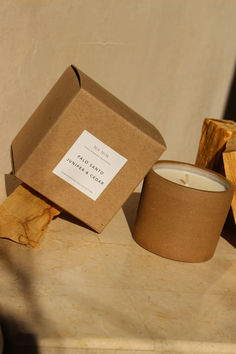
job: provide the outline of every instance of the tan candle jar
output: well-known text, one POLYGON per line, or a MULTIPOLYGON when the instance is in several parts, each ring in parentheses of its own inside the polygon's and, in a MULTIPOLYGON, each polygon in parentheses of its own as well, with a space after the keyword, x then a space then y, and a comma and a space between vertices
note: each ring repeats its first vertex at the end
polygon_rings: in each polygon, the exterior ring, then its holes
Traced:
POLYGON ((171 161, 159 161, 148 174, 145 179, 135 224, 133 235, 136 242, 146 249, 161 256, 176 260, 188 262, 201 262, 210 259, 213 255, 216 247, 232 200, 234 189, 233 184, 217 173, 189 164, 171 161), (199 176, 199 179, 207 179, 217 185, 223 186, 223 188, 208 190, 202 190, 202 186, 196 188, 196 181, 194 187, 190 186, 191 180, 187 177, 188 185, 184 185, 184 181, 179 184, 163 177, 158 174, 158 170, 165 168, 176 171, 183 171, 185 175, 189 173, 199 176))

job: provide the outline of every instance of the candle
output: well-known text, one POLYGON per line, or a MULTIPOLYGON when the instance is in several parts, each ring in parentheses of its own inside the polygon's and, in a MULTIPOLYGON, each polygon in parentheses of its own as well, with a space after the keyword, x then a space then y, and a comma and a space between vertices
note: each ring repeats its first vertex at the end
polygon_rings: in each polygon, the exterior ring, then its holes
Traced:
POLYGON ((171 164, 167 162, 157 165, 153 168, 156 173, 161 176, 175 183, 188 187, 201 190, 216 191, 223 191, 227 188, 227 184, 219 178, 213 174, 209 173, 206 171, 189 165, 174 163, 171 164))
POLYGON ((202 169, 190 164, 171 161, 159 161, 146 176, 143 186, 137 215, 133 232, 133 237, 138 244, 148 250, 154 253, 164 257, 176 260, 190 262, 200 262, 208 260, 213 256, 217 244, 232 200, 234 189, 233 184, 222 176, 210 170, 202 169))

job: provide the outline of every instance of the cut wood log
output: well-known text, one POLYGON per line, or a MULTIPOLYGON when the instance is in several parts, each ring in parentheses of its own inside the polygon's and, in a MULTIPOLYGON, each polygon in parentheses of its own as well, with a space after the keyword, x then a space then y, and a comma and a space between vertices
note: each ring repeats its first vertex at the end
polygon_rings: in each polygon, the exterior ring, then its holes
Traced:
POLYGON ((199 147, 195 164, 199 167, 204 167, 218 172, 224 174, 223 161, 222 155, 225 148, 227 142, 232 139, 236 138, 236 123, 232 121, 223 120, 206 118, 203 124, 202 130, 199 147))
MULTIPOLYGON (((224 152, 223 153, 223 158, 225 173, 226 176, 234 185, 236 189, 236 139, 232 139, 226 144, 226 148, 224 152)), ((236 191, 235 189, 233 199, 231 204, 235 222, 236 224, 236 191)))
MULTIPOLYGON (((196 160, 195 165, 199 167, 204 167, 215 171, 220 173, 224 175, 236 186, 236 123, 233 121, 222 120, 206 118, 203 124, 199 147, 196 160)), ((234 192, 234 197, 231 205, 234 217, 236 224, 236 197, 234 192)))
POLYGON ((29 247, 38 247, 42 239, 49 224, 53 218, 61 212, 60 208, 54 205, 43 197, 23 184, 15 189, 2 204, 0 207, 0 238, 6 238, 29 247))

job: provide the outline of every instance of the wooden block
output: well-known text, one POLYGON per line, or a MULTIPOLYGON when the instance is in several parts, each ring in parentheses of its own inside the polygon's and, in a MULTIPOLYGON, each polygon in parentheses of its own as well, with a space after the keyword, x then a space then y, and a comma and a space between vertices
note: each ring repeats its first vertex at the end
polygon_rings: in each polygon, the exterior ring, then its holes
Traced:
POLYGON ((59 208, 51 203, 34 191, 25 185, 19 185, 2 204, 0 207, 0 238, 7 238, 18 243, 20 243, 32 248, 38 247, 50 222, 54 216, 58 215, 61 211, 59 208))
MULTIPOLYGON (((226 148, 224 152, 223 153, 223 158, 225 173, 226 177, 234 184, 236 189, 236 139, 232 139, 226 144, 226 148)), ((236 190, 235 190, 233 199, 231 204, 235 222, 236 224, 236 190)))
POLYGON ((228 141, 236 137, 236 123, 232 121, 214 119, 206 118, 203 124, 201 137, 199 147, 195 164, 200 167, 204 167, 218 172, 224 174, 222 154, 225 149, 225 146, 228 141))

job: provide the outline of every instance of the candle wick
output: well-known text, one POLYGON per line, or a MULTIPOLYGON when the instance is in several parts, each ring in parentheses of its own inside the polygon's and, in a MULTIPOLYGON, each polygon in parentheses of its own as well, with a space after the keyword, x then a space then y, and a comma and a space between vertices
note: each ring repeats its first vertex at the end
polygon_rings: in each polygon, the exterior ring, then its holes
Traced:
POLYGON ((187 174, 185 174, 185 180, 184 184, 188 186, 189 184, 189 175, 187 174))
POLYGON ((186 186, 189 186, 189 175, 187 174, 185 174, 185 178, 184 179, 180 179, 182 183, 186 186))

